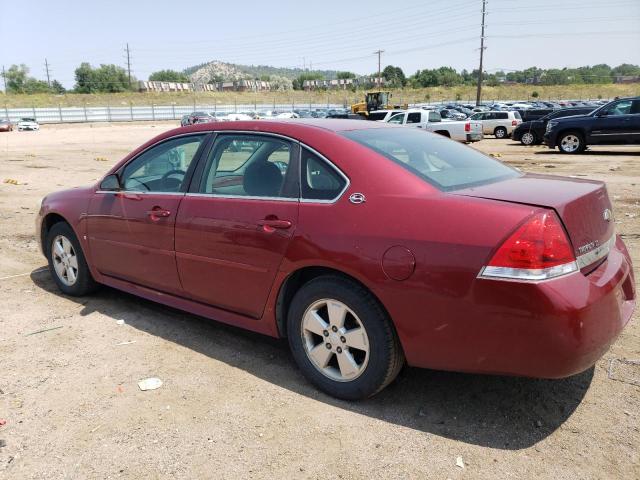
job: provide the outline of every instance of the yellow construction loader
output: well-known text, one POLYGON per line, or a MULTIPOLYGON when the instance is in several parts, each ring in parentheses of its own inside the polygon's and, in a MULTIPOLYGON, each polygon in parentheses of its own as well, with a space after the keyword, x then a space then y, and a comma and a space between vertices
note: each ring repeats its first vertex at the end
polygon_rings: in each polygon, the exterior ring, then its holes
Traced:
POLYGON ((368 116, 369 112, 377 110, 404 109, 408 108, 408 104, 400 105, 394 105, 389 103, 389 99, 393 96, 389 91, 373 91, 365 94, 365 101, 351 105, 351 109, 352 113, 362 115, 366 117, 368 116))

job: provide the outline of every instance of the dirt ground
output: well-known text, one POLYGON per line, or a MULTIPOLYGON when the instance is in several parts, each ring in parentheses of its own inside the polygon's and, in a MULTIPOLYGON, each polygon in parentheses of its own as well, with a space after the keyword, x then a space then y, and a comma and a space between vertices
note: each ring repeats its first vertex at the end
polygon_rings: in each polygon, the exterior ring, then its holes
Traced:
MULTIPOLYGON (((0 421, 0 479, 87 478, 334 478, 625 479, 640 478, 640 366, 618 364, 616 379, 608 378, 611 359, 640 360, 640 324, 638 311, 617 342, 593 369, 568 379, 552 381, 485 376, 405 369, 395 383, 373 399, 358 403, 338 401, 316 391, 296 369, 285 343, 245 332, 145 301, 109 288, 82 299, 64 297, 54 287, 34 238, 34 219, 41 198, 48 192, 91 182, 132 149, 173 124, 145 124, 44 126, 40 132, 0 133, 0 421), (151 375, 163 379, 162 388, 141 392, 136 382, 151 375), (460 456, 465 468, 455 465, 460 456), (12 178, 19 184, 3 183, 12 178)), ((474 146, 526 171, 570 175, 607 181, 619 232, 624 236, 636 266, 640 266, 640 147, 601 147, 579 156, 564 156, 543 147, 528 147, 490 137, 474 146)))

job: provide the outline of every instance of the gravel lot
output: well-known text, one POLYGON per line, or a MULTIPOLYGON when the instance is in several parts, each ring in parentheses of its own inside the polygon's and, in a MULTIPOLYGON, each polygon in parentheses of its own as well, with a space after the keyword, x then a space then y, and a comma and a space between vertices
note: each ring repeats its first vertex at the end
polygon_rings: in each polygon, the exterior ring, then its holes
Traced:
MULTIPOLYGON (((615 379, 608 378, 611 359, 640 360, 639 312, 616 343, 594 368, 569 379, 553 381, 470 375, 405 368, 396 382, 375 398, 361 403, 340 402, 315 391, 295 368, 285 343, 234 329, 105 288, 90 297, 78 299, 61 296, 46 272, 34 238, 34 219, 41 197, 51 191, 92 182, 130 150, 174 124, 137 124, 45 125, 40 132, 0 133, 0 421, 0 478, 133 478, 417 478, 456 479, 551 478, 555 479, 640 478, 640 366, 617 364, 615 379), (158 390, 141 392, 136 382, 153 375, 165 382, 158 390), (465 468, 455 465, 460 456, 465 468)), ((640 264, 640 147, 597 147, 580 156, 564 156, 543 147, 528 147, 490 137, 473 146, 525 171, 579 176, 607 181, 614 205, 618 232, 623 234, 637 268, 640 264)))

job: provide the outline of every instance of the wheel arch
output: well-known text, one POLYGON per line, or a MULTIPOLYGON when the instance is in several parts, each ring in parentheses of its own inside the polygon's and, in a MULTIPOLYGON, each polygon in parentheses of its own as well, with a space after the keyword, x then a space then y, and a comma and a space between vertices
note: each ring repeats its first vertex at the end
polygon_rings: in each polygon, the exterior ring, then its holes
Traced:
POLYGON ((450 132, 446 130, 436 130, 432 133, 438 134, 444 136, 448 138, 451 138, 450 132))
POLYGON ((285 338, 287 334, 287 318, 289 307, 294 296, 304 285, 314 279, 322 276, 333 275, 347 279, 359 285, 368 291, 379 305, 388 317, 394 329, 396 328, 387 309, 372 289, 367 286, 364 282, 353 276, 341 270, 331 267, 318 265, 301 267, 289 274, 280 286, 276 300, 275 311, 275 316, 277 333, 280 338, 285 338))
POLYGON ((54 225, 58 223, 67 223, 74 232, 75 234, 75 230, 70 222, 63 216, 57 212, 49 212, 42 220, 41 224, 40 233, 40 244, 42 248, 42 252, 46 254, 46 249, 45 240, 49 232, 54 225))

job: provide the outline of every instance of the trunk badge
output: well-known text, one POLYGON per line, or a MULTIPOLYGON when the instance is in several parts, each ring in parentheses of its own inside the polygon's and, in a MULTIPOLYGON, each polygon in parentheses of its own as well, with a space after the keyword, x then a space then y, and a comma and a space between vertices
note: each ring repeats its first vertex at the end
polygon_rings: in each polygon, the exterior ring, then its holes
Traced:
POLYGON ((609 210, 608 208, 603 211, 603 219, 608 222, 610 222, 612 217, 612 213, 610 209, 609 210))
POLYGON ((361 204, 365 202, 366 200, 364 194, 360 193, 354 193, 350 195, 349 200, 351 203, 356 204, 361 204))

